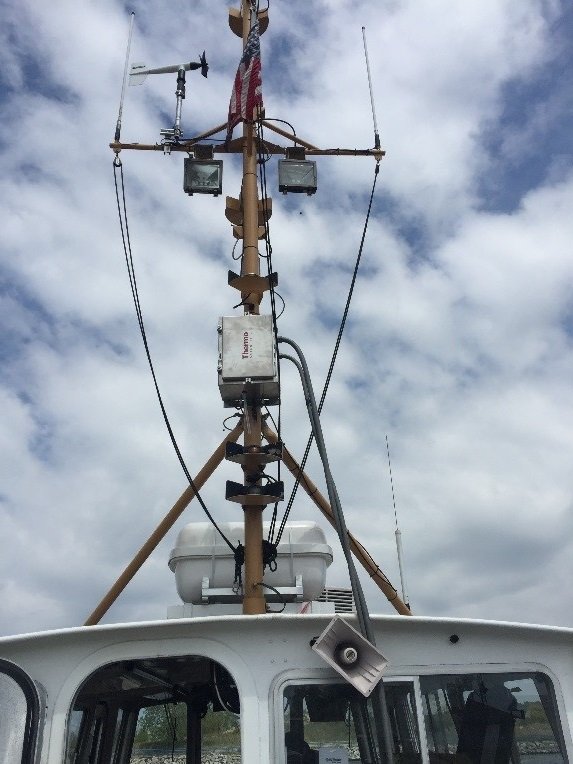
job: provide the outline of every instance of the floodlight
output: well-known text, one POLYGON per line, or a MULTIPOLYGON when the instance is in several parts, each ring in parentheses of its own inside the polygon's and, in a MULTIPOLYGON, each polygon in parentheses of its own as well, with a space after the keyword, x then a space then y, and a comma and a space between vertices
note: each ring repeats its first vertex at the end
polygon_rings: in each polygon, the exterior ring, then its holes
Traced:
POLYGON ((304 193, 311 195, 315 193, 317 189, 317 176, 316 161, 304 160, 283 159, 279 161, 279 191, 284 192, 304 193))
POLYGON ((184 189, 185 193, 192 195, 196 193, 207 194, 218 196, 222 191, 222 182, 223 160, 187 158, 184 161, 184 189))

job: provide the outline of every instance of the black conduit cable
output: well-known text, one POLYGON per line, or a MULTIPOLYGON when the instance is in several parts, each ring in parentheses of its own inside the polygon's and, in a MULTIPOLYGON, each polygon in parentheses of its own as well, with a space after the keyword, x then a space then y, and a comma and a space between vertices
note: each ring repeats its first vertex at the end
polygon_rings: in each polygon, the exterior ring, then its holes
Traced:
MULTIPOLYGON (((360 244, 343 315, 341 321, 330 364, 318 407, 318 413, 321 413, 329 386, 345 326, 361 260, 367 230, 379 172, 379 163, 376 163, 374 177, 365 221, 360 244)), ((277 535, 276 541, 277 545, 281 538, 300 483, 301 475, 305 468, 314 437, 311 431, 305 450, 298 475, 296 479, 277 535)))
POLYGON ((296 132, 294 127, 291 123, 286 120, 278 118, 269 117, 265 116, 265 122, 279 122, 285 124, 292 130, 294 143, 297 144, 297 137, 296 132))
POLYGON ((282 608, 279 610, 272 610, 268 609, 267 612, 276 614, 280 614, 285 610, 286 606, 286 601, 278 589, 270 585, 263 582, 259 582, 254 585, 259 586, 270 590, 276 594, 280 600, 282 604, 282 608))
POLYGON ((313 433, 322 462, 330 504, 332 508, 335 525, 349 570, 352 587, 357 606, 357 614, 361 631, 364 636, 368 638, 369 626, 367 622, 367 610, 361 585, 358 579, 348 540, 348 534, 340 501, 330 468, 319 415, 306 361, 298 345, 290 339, 283 337, 279 337, 279 343, 285 343, 293 347, 298 356, 298 360, 290 355, 281 353, 281 358, 291 361, 298 369, 301 379, 306 404, 313 433))
MULTIPOLYGON (((278 332, 275 289, 271 277, 273 268, 272 263, 272 247, 270 239, 270 233, 268 209, 268 199, 266 169, 266 163, 263 159, 262 153, 264 142, 263 128, 261 120, 257 124, 257 135, 259 163, 259 179, 263 204, 263 222, 264 226, 267 269, 273 330, 275 341, 275 346, 278 346, 278 332)), ((275 502, 268 531, 268 542, 273 545, 278 512, 278 502, 275 502)), ((279 444, 282 443, 281 426, 281 404, 279 399, 277 436, 279 444)), ((279 392, 281 380, 280 360, 277 358, 277 373, 279 392)), ((281 480, 281 458, 277 465, 277 480, 281 480)))
POLYGON ((167 414, 160 391, 153 364, 146 334, 141 306, 139 298, 128 225, 123 168, 121 161, 118 155, 113 159, 115 191, 124 252, 137 319, 148 363, 152 376, 157 396, 165 424, 178 459, 184 473, 199 503, 209 520, 231 550, 235 553, 235 548, 219 527, 209 511, 200 494, 185 463, 184 459, 178 445, 167 414), (117 174, 118 167, 120 171, 122 205, 120 201, 117 174))
POLYGON ((241 542, 238 542, 237 546, 234 552, 235 573, 234 574, 233 590, 238 592, 242 585, 242 567, 245 561, 245 549, 241 542))
MULTIPOLYGON (((351 553, 347 529, 337 489, 331 473, 318 410, 306 360, 299 346, 293 341, 284 337, 279 337, 278 341, 289 345, 297 352, 298 360, 287 354, 281 354, 281 358, 292 361, 299 371, 310 421, 323 466, 329 499, 339 540, 347 563, 360 631, 365 638, 375 647, 376 642, 364 594, 351 553)), ((373 707, 380 750, 384 748, 387 763, 393 762, 392 733, 383 683, 380 680, 373 693, 373 707)))

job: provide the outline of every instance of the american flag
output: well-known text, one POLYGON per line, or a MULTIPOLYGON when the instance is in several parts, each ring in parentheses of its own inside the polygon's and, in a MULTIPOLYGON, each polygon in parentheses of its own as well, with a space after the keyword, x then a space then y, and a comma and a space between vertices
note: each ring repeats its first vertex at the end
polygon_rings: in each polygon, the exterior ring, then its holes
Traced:
POLYGON ((262 92, 259 24, 257 19, 253 25, 249 33, 241 60, 235 78, 229 106, 227 141, 231 136, 233 128, 242 120, 252 120, 255 107, 262 105, 262 92))

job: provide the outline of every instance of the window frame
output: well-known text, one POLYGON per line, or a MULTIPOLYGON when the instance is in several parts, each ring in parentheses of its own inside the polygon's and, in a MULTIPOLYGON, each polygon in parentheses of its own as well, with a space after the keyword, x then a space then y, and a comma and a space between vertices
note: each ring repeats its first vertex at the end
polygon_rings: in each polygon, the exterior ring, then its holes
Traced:
POLYGON ((26 672, 16 664, 0 657, 0 673, 4 674, 14 681, 22 690, 26 703, 26 716, 20 764, 33 764, 37 759, 40 735, 40 698, 35 684, 26 672))
MULTIPOLYGON (((322 670, 307 670, 287 671, 276 677, 271 687, 271 708, 270 719, 274 719, 271 729, 270 743, 273 760, 280 764, 286 764, 286 758, 284 742, 285 734, 283 698, 286 686, 297 686, 309 684, 323 684, 344 683, 344 679, 337 674, 328 673, 322 670)), ((429 756, 428 752, 419 679, 418 675, 402 674, 393 675, 387 674, 382 679, 393 684, 408 683, 413 685, 415 702, 416 718, 421 751, 422 764, 429 764, 429 756)))
MULTIPOLYGON (((555 702, 561 737, 565 747, 564 754, 567 761, 573 762, 570 752, 572 740, 561 681, 547 665, 536 663, 513 663, 481 663, 412 665, 397 667, 402 670, 395 675, 390 673, 384 674, 383 679, 389 682, 413 682, 415 694, 417 719, 423 764, 429 764, 428 739, 420 683, 420 677, 452 674, 465 675, 479 673, 483 674, 510 673, 541 673, 550 681, 555 702)), ((286 764, 284 749, 284 721, 282 700, 285 686, 293 684, 326 684, 338 681, 341 677, 327 670, 319 669, 298 669, 284 672, 275 677, 270 689, 270 719, 275 721, 271 726, 269 743, 271 752, 278 764, 286 764)))
MULTIPOLYGON (((85 727, 92 728, 99 712, 98 706, 104 707, 102 719, 104 723, 103 737, 100 741, 96 760, 110 764, 128 764, 131 755, 136 731, 138 714, 143 708, 160 705, 162 702, 140 702, 140 698, 133 698, 124 703, 120 699, 121 692, 111 698, 105 693, 100 697, 82 699, 81 695, 87 684, 102 671, 119 664, 145 662, 169 662, 174 660, 197 659, 222 668, 229 674, 242 698, 235 672, 228 668, 230 661, 224 657, 215 657, 203 651, 196 650, 191 652, 180 650, 169 651, 165 654, 149 655, 147 651, 133 657, 135 651, 130 650, 129 658, 113 656, 111 660, 100 662, 88 672, 84 673, 79 683, 74 683, 74 689, 68 698, 64 729, 64 756, 69 755, 70 725, 73 712, 77 709, 83 710, 84 717, 79 735, 79 748, 75 749, 73 761, 82 764, 88 761, 89 755, 95 740, 91 731, 86 736, 85 727), (118 722, 118 713, 124 712, 122 718, 118 722)), ((240 751, 243 756, 245 742, 244 733, 244 722, 242 712, 238 729, 240 751)), ((187 701, 182 701, 188 709, 189 705, 187 701)))
MULTIPOLYGON (((448 664, 427 666, 421 667, 417 678, 421 701, 421 688, 419 680, 424 677, 433 677, 453 675, 457 676, 482 675, 527 674, 533 677, 534 674, 542 674, 548 681, 550 690, 554 701, 559 734, 555 739, 561 749, 561 742, 564 748, 561 753, 565 764, 573 761, 569 754, 569 747, 571 739, 568 718, 564 703, 564 698, 560 683, 556 675, 547 666, 540 664, 488 663, 490 664, 448 664)), ((425 708, 421 720, 425 734, 426 720, 425 708)))

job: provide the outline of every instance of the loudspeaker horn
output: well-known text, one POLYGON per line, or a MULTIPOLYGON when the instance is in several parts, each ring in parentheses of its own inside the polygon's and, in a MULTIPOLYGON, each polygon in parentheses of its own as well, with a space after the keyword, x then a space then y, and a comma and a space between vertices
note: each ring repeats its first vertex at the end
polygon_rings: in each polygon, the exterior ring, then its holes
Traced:
POLYGON ((375 647, 341 617, 337 615, 312 645, 312 649, 365 697, 369 696, 379 681, 388 662, 379 650, 375 647))

